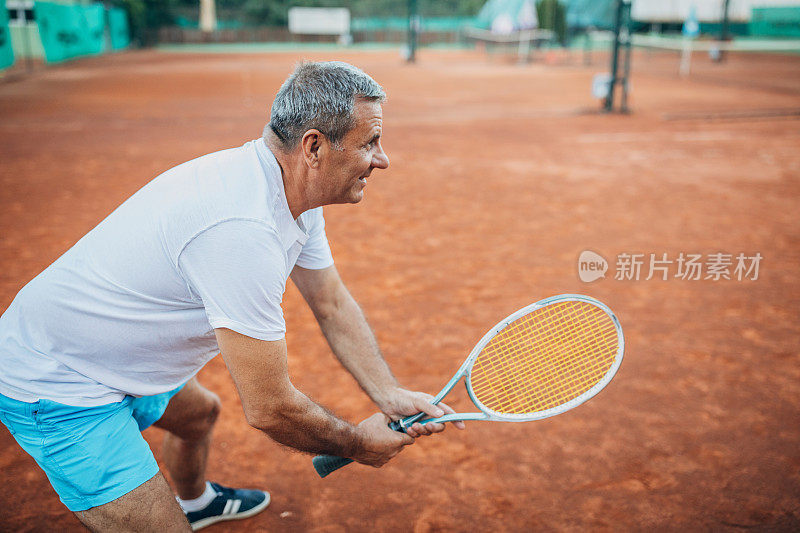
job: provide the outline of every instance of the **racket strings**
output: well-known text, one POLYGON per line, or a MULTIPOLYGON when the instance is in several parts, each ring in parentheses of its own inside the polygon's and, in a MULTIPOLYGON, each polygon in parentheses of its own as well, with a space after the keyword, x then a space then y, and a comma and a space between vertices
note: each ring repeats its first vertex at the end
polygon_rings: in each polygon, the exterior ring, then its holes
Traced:
MULTIPOLYGON (((559 336, 549 335, 542 337, 542 342, 547 351, 546 356, 552 354, 556 347, 556 341, 565 341, 574 340, 576 345, 580 342, 585 342, 586 338, 585 332, 578 337, 570 338, 568 331, 562 330, 559 336)), ((509 349, 506 343, 510 340, 501 338, 499 343, 494 346, 495 350, 495 355, 492 359, 494 363, 503 357, 513 357, 519 354, 519 350, 514 351, 509 349)), ((535 367, 528 367, 528 374, 509 374, 507 371, 502 377, 508 380, 525 382, 524 378, 533 371, 536 370, 535 367)), ((519 345, 515 348, 521 348, 524 343, 533 335, 529 331, 525 338, 518 338, 515 342, 519 345)), ((546 361, 556 364, 560 361, 544 357, 546 361)), ((568 360, 562 360, 560 366, 562 367, 570 363, 568 360)), ((538 370, 549 370, 546 367, 538 370)), ((518 330, 519 326, 513 329, 518 330)))
MULTIPOLYGON (((561 337, 551 335, 543 337, 545 349, 542 358, 544 362, 538 370, 534 367, 528 367, 524 373, 517 372, 513 373, 508 372, 509 367, 498 377, 504 379, 502 388, 507 398, 505 403, 495 408, 508 411, 512 406, 508 404, 531 383, 539 383, 540 387, 536 387, 531 392, 540 397, 544 395, 553 396, 556 404, 566 400, 565 396, 576 395, 571 393, 579 386, 579 379, 587 376, 586 365, 573 365, 572 371, 573 375, 573 386, 569 388, 569 383, 559 383, 557 387, 552 382, 542 379, 543 375, 552 374, 556 372, 563 372, 571 362, 567 359, 559 361, 553 357, 555 349, 559 347, 559 343, 570 338, 562 332, 561 337)), ((586 334, 576 337, 574 344, 585 341, 586 334)), ((575 346, 562 344, 560 348, 575 351, 575 346)), ((496 354, 507 358, 510 351, 506 349, 496 354)), ((512 334, 517 333, 521 325, 525 325, 524 321, 512 330, 512 334)), ((560 319, 565 318, 557 312, 556 317, 560 319)), ((494 357, 493 362, 497 362, 498 358, 494 357)), ((501 337, 500 341, 509 341, 501 337)), ((495 347, 499 345, 505 347, 502 343, 498 343, 495 347)))
MULTIPOLYGON (((545 365, 536 373, 529 367, 525 373, 515 374, 505 373, 497 377, 502 385, 502 391, 506 398, 505 402, 494 409, 503 412, 513 412, 512 405, 518 398, 519 394, 528 394, 540 397, 550 396, 557 405, 568 401, 572 396, 576 396, 581 393, 573 394, 580 386, 580 378, 591 378, 588 365, 573 365, 571 369, 573 373, 573 386, 569 388, 569 383, 561 383, 555 384, 541 378, 545 375, 568 370, 569 361, 564 361, 556 365, 551 364, 545 365), (531 381, 540 383, 538 387, 528 390, 531 381)), ((480 395, 484 390, 479 390, 480 395)))
POLYGON ((496 412, 507 414, 521 414, 542 411, 565 403, 579 396, 603 379, 615 360, 619 341, 614 323, 606 312, 594 305, 580 301, 569 301, 540 308, 514 321, 496 335, 478 356, 471 370, 470 381, 474 395, 483 405, 496 412))
MULTIPOLYGON (((528 367, 525 372, 510 374, 507 367, 505 373, 499 377, 506 380, 502 388, 507 400, 495 407, 498 411, 513 412, 513 402, 518 400, 520 395, 529 394, 540 398, 549 397, 556 406, 582 393, 581 382, 593 377, 591 364, 575 364, 567 358, 562 359, 554 358, 556 350, 559 346, 564 350, 576 352, 576 347, 587 341, 585 333, 574 338, 575 342, 564 344, 569 337, 563 334, 559 337, 545 336, 546 347, 544 351, 540 368, 528 367), (557 375, 566 371, 571 371, 571 381, 556 382, 545 379, 548 375, 557 375), (532 390, 526 390, 531 384, 535 385, 532 390)), ((600 372, 594 381, 602 377, 605 372, 600 372)), ((584 358, 587 351, 582 350, 584 358)), ((509 350, 504 350, 505 356, 509 350)))
MULTIPOLYGON (((551 380, 543 379, 546 375, 565 371, 570 364, 570 360, 563 360, 559 363, 551 357, 554 351, 551 346, 557 346, 556 339, 549 338, 551 349, 545 350, 542 359, 547 362, 536 373, 532 367, 527 367, 525 372, 514 372, 509 370, 514 367, 506 365, 506 371, 488 377, 496 380, 502 385, 494 391, 495 396, 499 391, 505 398, 492 407, 499 412, 528 412, 532 409, 541 410, 542 408, 520 406, 515 404, 526 395, 541 398, 549 397, 555 405, 563 403, 582 392, 581 387, 581 380, 592 379, 591 367, 587 365, 572 365, 572 387, 569 382, 555 383, 551 380), (529 390, 532 383, 540 385, 529 390)), ((476 387, 478 396, 485 396, 486 388, 476 387)), ((508 357, 508 350, 501 350, 497 355, 508 357)), ((601 372, 593 381, 597 381, 605 373, 601 372)), ((574 350, 573 346, 565 345, 566 350, 574 350)), ((498 357, 493 357, 491 362, 498 363, 498 357)))
MULTIPOLYGON (((587 375, 590 371, 598 368, 591 365, 593 361, 592 354, 588 353, 586 349, 591 340, 588 334, 589 329, 583 329, 580 334, 572 338, 564 334, 556 338, 547 337, 545 341, 546 351, 545 357, 546 365, 537 372, 535 367, 529 367, 526 373, 518 376, 518 381, 529 383, 531 378, 539 378, 553 372, 563 372, 571 369, 574 373, 572 377, 579 377, 587 375), (559 342, 563 343, 563 348, 567 350, 578 350, 579 357, 577 363, 567 358, 560 359, 556 358, 556 350, 559 346, 559 342)), ((611 337, 616 338, 616 331, 611 323, 611 329, 601 334, 601 340, 607 340, 611 337)), ((567 387, 568 383, 559 383, 568 393, 571 389, 567 387)), ((573 385, 578 386, 581 381, 575 380, 573 385)), ((552 390, 553 386, 548 386, 546 390, 552 390)))

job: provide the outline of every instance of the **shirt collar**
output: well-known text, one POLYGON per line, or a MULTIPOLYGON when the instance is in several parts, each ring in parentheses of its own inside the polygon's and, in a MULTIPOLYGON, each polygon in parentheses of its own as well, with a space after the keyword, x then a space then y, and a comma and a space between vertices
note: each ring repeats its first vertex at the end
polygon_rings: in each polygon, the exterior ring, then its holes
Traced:
POLYGON ((282 177, 282 171, 274 155, 264 142, 263 138, 258 138, 254 142, 258 156, 265 168, 267 178, 273 181, 278 194, 274 201, 275 211, 275 219, 279 226, 282 240, 285 247, 289 248, 294 241, 304 245, 309 237, 301 217, 294 219, 289 208, 282 177))

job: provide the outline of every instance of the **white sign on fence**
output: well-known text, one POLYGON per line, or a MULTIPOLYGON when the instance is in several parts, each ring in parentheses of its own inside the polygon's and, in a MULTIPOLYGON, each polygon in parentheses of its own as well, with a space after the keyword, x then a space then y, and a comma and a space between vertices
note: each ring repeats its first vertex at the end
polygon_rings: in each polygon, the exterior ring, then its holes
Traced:
POLYGON ((348 8, 317 8, 291 7, 288 13, 288 20, 289 32, 297 34, 336 35, 348 35, 350 31, 350 13, 348 8))

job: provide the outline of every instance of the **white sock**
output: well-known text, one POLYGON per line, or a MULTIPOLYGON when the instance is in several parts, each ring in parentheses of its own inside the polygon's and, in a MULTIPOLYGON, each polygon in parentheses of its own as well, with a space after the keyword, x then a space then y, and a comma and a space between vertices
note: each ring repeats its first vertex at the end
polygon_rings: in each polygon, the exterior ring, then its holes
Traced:
POLYGON ((203 494, 197 498, 188 500, 184 500, 176 496, 176 499, 183 510, 186 513, 198 511, 206 507, 217 495, 216 491, 211 487, 210 483, 206 480, 206 488, 203 494))

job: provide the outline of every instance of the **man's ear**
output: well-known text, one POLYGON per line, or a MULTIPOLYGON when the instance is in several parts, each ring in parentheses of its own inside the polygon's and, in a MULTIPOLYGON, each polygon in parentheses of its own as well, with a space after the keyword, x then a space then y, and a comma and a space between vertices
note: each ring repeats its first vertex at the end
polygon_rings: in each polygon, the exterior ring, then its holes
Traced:
POLYGON ((311 129, 306 131, 301 140, 301 146, 305 163, 311 168, 315 169, 319 167, 320 152, 324 150, 323 146, 326 139, 324 135, 319 131, 315 129, 311 129))

